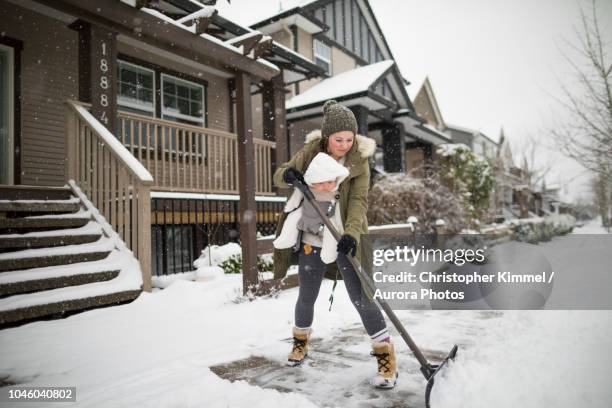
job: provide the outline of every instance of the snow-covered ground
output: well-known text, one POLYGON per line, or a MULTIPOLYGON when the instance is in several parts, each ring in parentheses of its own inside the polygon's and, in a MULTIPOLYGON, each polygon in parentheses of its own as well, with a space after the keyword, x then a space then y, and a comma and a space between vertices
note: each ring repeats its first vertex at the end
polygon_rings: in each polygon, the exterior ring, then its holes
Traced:
MULTIPOLYGON (((266 385, 259 380, 230 382, 215 375, 209 368, 256 355, 282 365, 290 348, 288 341, 293 321, 293 308, 298 289, 286 290, 277 297, 240 302, 241 275, 227 275, 209 282, 176 281, 163 290, 144 294, 130 304, 87 312, 61 320, 34 323, 17 328, 0 331, 0 378, 5 384, 77 386, 77 406, 92 407, 353 407, 423 406, 424 382, 418 371, 418 365, 398 336, 394 336, 399 354, 400 379, 396 389, 389 391, 370 390, 366 380, 375 372, 375 360, 370 357, 368 340, 340 281, 331 313, 327 302, 332 282, 323 282, 315 314, 313 351, 306 366, 283 372, 284 389, 294 392, 279 392, 277 384, 266 385)), ((612 333, 612 311, 543 311, 521 312, 461 311, 399 311, 398 315, 428 357, 436 357, 448 352, 455 342, 460 346, 458 357, 436 382, 432 396, 432 407, 612 407, 612 391, 608 385, 612 374, 612 355, 609 350, 612 333)), ((2 406, 36 407, 44 404, 19 402, 2 406)), ((546 245, 563 245, 562 238, 546 245)), ((595 232, 594 225, 585 225, 590 234, 595 232)))

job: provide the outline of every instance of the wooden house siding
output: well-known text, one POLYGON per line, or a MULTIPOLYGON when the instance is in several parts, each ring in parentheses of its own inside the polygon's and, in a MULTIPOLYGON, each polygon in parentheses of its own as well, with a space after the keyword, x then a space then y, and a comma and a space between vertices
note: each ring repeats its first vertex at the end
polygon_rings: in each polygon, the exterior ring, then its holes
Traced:
POLYGON ((75 99, 78 94, 78 34, 64 24, 42 15, 0 0, 0 17, 5 35, 19 40, 24 43, 21 55, 21 138, 21 158, 21 183, 31 185, 44 185, 53 186, 65 184, 65 108, 63 102, 67 99, 75 99))
POLYGON ((370 30, 362 10, 357 1, 353 0, 333 0, 335 1, 325 3, 313 11, 313 15, 331 28, 322 35, 344 48, 355 56, 362 60, 361 63, 371 64, 383 60, 383 55, 370 30))

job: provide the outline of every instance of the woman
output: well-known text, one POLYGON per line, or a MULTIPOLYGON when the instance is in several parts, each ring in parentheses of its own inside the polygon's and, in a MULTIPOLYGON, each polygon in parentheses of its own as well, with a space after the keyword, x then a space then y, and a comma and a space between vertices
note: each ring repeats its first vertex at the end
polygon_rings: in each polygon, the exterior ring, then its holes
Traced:
MULTIPOLYGON (((323 227, 318 236, 310 231, 302 231, 296 245, 278 245, 274 252, 275 278, 282 278, 297 254, 299 285, 299 293, 295 308, 295 325, 293 329, 293 347, 288 359, 288 365, 300 365, 307 354, 315 303, 326 269, 333 273, 339 269, 351 300, 358 312, 366 330, 372 341, 373 353, 378 362, 378 372, 371 383, 378 388, 394 388, 397 378, 397 369, 394 347, 390 340, 384 317, 376 304, 363 293, 360 280, 347 258, 348 253, 360 259, 359 240, 362 234, 367 234, 368 230, 366 214, 368 205, 367 201, 370 179, 368 156, 373 155, 376 146, 373 140, 357 134, 357 122, 351 110, 335 101, 327 101, 323 107, 324 113, 321 131, 311 132, 306 138, 305 146, 274 172, 274 184, 281 188, 288 188, 298 181, 304 182, 304 173, 317 153, 326 153, 349 170, 349 175, 337 186, 312 185, 317 192, 337 190, 334 197, 340 214, 342 235, 336 247, 337 255, 335 262, 327 264, 321 259, 321 248, 323 240, 323 227)), ((285 226, 285 222, 296 209, 295 200, 290 198, 277 228, 277 237, 302 223, 285 226)), ((304 206, 302 199, 300 206, 304 206)))

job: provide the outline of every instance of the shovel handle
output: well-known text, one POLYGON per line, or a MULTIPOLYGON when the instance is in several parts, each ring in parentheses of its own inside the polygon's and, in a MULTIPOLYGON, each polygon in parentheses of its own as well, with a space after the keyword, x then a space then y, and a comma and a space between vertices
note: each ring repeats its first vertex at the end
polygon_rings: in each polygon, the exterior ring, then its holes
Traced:
MULTIPOLYGON (((383 299, 375 299, 399 333, 419 362, 424 371, 429 372, 431 367, 426 358, 408 333, 387 302, 383 299)), ((349 261, 354 268, 360 280, 366 287, 370 294, 374 294, 375 288, 374 283, 368 274, 362 268, 356 258, 349 254, 347 256, 349 261)), ((312 206, 318 214, 334 238, 338 241, 342 238, 329 219, 317 204, 312 206)), ((313 205, 314 196, 307 185, 297 180, 295 185, 304 195, 307 200, 313 205)), ((428 376, 423 373, 426 379, 429 380, 428 376)))

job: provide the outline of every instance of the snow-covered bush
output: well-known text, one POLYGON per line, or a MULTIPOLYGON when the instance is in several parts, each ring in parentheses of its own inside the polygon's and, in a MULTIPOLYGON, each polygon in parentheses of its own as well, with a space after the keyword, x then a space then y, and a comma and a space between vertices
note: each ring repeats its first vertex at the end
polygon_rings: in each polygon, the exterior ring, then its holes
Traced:
MULTIPOLYGON (((242 273, 242 258, 241 254, 235 254, 218 265, 223 269, 225 274, 242 273)), ((273 272, 273 263, 272 261, 261 256, 257 256, 257 266, 258 272, 273 272)))
MULTIPOLYGON (((229 243, 221 246, 215 245, 204 248, 199 258, 194 262, 194 266, 201 274, 205 275, 210 272, 207 270, 212 266, 218 266, 222 269, 224 273, 242 273, 242 247, 236 243, 229 243)), ((259 272, 269 272, 273 270, 273 264, 270 256, 257 256, 257 266, 259 272)))
POLYGON ((439 175, 442 181, 452 192, 461 197, 466 210, 474 220, 483 219, 489 207, 491 194, 492 194, 494 185, 494 177, 492 168, 489 162, 477 156, 465 144, 445 144, 439 146, 436 152, 438 156, 439 175))
POLYGON ((440 219, 444 220, 447 231, 456 232, 466 227, 467 223, 466 213, 459 198, 441 183, 435 172, 425 171, 426 177, 422 178, 413 177, 409 174, 400 173, 378 176, 375 180, 368 197, 369 202, 368 219, 370 225, 379 225, 399 223, 405 223, 409 217, 414 216, 419 220, 418 228, 424 233, 433 232, 436 221, 440 219))
POLYGON ((534 243, 550 241, 554 236, 563 235, 571 232, 575 223, 575 218, 567 213, 561 215, 553 215, 545 217, 537 217, 525 219, 512 220, 509 224, 513 227, 515 239, 522 242, 534 243))

